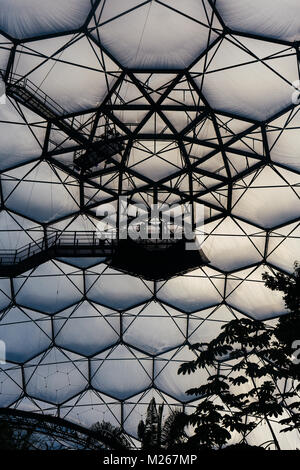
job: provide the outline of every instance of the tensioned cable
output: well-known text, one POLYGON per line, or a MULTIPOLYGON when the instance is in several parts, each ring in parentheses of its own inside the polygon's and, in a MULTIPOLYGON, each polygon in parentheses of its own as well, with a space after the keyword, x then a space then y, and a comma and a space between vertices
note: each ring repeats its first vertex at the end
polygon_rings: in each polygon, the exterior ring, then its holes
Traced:
POLYGON ((47 73, 44 78, 38 86, 37 89, 40 90, 42 86, 48 77, 51 72, 52 72, 54 68, 57 64, 62 56, 65 50, 64 48, 59 55, 57 59, 54 59, 54 63, 51 67, 49 71, 47 73))
MULTIPOLYGON (((141 34, 139 42, 137 48, 136 54, 134 58, 134 63, 135 63, 138 57, 141 48, 144 35, 148 21, 150 14, 151 8, 154 2, 154 0, 151 0, 149 4, 148 9, 144 23, 141 34)), ((125 104, 129 87, 129 83, 127 83, 127 87, 123 99, 125 104)), ((124 116, 124 110, 123 113, 122 120, 124 116)))

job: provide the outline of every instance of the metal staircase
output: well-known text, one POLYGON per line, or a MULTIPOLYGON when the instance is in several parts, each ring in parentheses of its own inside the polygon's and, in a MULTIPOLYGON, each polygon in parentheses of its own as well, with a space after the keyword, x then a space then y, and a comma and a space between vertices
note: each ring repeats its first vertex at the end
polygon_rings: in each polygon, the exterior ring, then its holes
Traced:
MULTIPOLYGON (((59 129, 60 129, 77 142, 81 144, 86 144, 88 140, 81 131, 82 125, 75 117, 63 117, 67 115, 67 111, 47 95, 38 87, 28 79, 20 75, 11 73, 6 83, 6 95, 23 104, 31 110, 45 119, 53 121, 59 129)), ((1 75, 4 76, 4 71, 0 70, 1 75)))

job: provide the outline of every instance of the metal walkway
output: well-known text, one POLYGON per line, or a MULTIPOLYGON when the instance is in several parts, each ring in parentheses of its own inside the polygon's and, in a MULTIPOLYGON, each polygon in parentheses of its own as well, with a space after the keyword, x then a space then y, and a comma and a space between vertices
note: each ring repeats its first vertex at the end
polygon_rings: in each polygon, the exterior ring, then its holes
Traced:
MULTIPOLYGON (((45 119, 54 121, 58 128, 65 132, 70 137, 81 144, 86 144, 88 140, 81 132, 81 123, 75 118, 64 118, 67 114, 66 110, 43 92, 34 83, 20 75, 11 73, 6 83, 6 95, 23 104, 31 110, 45 119)), ((2 77, 5 71, 0 70, 2 77)))
POLYGON ((163 280, 195 269, 210 262, 200 248, 193 251, 186 251, 185 240, 168 239, 164 240, 139 239, 134 241, 129 238, 124 240, 119 240, 115 238, 100 238, 98 232, 76 231, 78 232, 53 232, 38 240, 30 243, 21 249, 0 251, 0 276, 9 277, 14 277, 26 272, 54 258, 74 258, 83 257, 108 258, 111 266, 124 272, 150 280, 163 280))
POLYGON ((46 236, 19 249, 15 250, 0 250, 0 276, 16 276, 36 267, 45 262, 58 257, 110 257, 115 253, 117 246, 117 240, 102 239, 97 237, 97 232, 56 232, 45 235, 46 236))

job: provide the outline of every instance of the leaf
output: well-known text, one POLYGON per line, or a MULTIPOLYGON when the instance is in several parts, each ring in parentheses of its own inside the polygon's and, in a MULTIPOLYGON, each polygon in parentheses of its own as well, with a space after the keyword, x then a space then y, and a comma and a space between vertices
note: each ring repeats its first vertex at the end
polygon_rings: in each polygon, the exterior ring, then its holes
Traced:
POLYGON ((197 367, 197 365, 195 361, 191 361, 191 362, 181 364, 179 368, 177 373, 178 375, 182 374, 183 375, 190 374, 196 371, 197 367))
POLYGON ((239 386, 248 382, 248 379, 247 378, 243 376, 238 376, 240 377, 233 378, 229 378, 230 382, 235 386, 239 386))

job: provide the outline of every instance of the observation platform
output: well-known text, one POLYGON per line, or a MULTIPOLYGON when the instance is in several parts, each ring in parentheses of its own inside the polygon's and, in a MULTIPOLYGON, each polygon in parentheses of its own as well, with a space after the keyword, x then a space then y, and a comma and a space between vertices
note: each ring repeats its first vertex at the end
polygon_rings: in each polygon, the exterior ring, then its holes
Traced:
POLYGON ((203 265, 207 265, 209 261, 201 249, 186 250, 187 240, 183 239, 154 240, 148 239, 131 240, 130 238, 124 240, 101 238, 97 232, 51 232, 42 238, 16 250, 0 250, 0 276, 15 277, 48 261, 55 258, 98 257, 106 258, 106 262, 112 267, 130 274, 154 281, 165 280, 195 269, 203 265))

